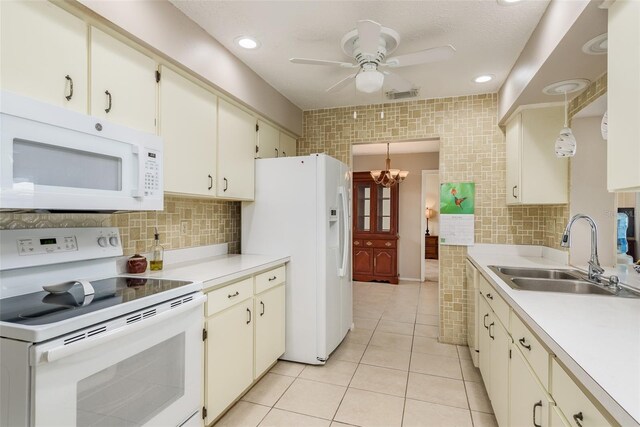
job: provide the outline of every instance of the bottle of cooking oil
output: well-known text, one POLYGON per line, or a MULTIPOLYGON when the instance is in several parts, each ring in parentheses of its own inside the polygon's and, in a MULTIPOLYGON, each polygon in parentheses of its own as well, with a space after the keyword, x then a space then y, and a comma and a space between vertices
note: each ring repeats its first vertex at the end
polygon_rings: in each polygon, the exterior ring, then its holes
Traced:
POLYGON ((160 245, 159 240, 159 234, 156 226, 154 236, 154 244, 152 250, 150 264, 150 270, 155 271, 162 270, 163 266, 163 258, 164 248, 160 245))

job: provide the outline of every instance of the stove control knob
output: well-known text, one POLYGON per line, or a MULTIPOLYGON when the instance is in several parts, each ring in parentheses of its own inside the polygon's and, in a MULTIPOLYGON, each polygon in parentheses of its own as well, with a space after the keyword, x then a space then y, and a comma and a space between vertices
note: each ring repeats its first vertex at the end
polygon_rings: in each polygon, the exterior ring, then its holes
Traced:
POLYGON ((100 247, 107 247, 108 243, 107 238, 105 237, 99 237, 98 239, 98 243, 100 247))
POLYGON ((110 245, 114 247, 118 246, 118 238, 116 237, 110 237, 109 240, 110 245))

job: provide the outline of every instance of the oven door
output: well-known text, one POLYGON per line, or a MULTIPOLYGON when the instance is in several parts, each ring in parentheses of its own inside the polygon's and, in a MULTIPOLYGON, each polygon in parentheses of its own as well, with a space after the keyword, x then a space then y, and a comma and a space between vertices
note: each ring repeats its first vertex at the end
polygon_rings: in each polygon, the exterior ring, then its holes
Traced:
MULTIPOLYGON (((191 419, 201 419, 198 414, 202 405, 203 340, 202 333, 204 296, 199 292, 192 300, 145 318, 149 310, 140 312, 142 321, 127 323, 136 316, 128 315, 118 328, 74 341, 77 332, 51 342, 34 346, 31 356, 33 368, 32 377, 31 426, 179 426, 191 419), (64 344, 65 339, 72 342, 64 344)), ((95 325, 89 331, 99 331, 101 325, 95 325)))
POLYGON ((13 209, 88 210, 145 210, 162 209, 162 141, 156 136, 113 124, 88 116, 2 91, 2 112, 0 116, 0 207, 13 209))

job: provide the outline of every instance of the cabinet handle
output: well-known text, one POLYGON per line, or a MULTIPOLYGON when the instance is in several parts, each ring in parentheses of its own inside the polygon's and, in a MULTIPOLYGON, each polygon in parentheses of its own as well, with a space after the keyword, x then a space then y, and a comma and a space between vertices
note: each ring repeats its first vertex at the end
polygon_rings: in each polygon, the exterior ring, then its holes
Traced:
POLYGON ((246 324, 250 324, 252 319, 252 314, 250 309, 248 308, 246 309, 249 315, 249 317, 246 323, 246 324))
POLYGON ((111 111, 112 105, 112 96, 108 90, 106 90, 105 93, 107 95, 108 105, 106 109, 105 110, 106 113, 108 113, 111 111))
POLYGON ((517 200, 517 197, 515 193, 518 186, 516 185, 514 186, 513 186, 512 190, 512 194, 513 198, 516 198, 517 200))
POLYGON ((277 148, 275 148, 276 156, 277 159, 279 157, 279 153, 277 148))
POLYGON ((495 339, 495 336, 491 334, 491 327, 495 325, 495 322, 493 322, 489 325, 488 330, 490 332, 488 332, 491 339, 495 339))
POLYGON ((260 303, 262 307, 262 313, 261 311, 260 316, 263 316, 265 313, 265 304, 261 301, 260 303))
POLYGON ((283 151, 282 154, 283 156, 281 157, 286 157, 287 156, 285 151, 283 151))
POLYGON ((66 75, 65 78, 69 83, 70 87, 69 88, 69 95, 66 95, 65 98, 69 101, 72 99, 74 90, 73 82, 72 78, 68 75, 66 75))
POLYGON ((359 241, 355 241, 353 244, 355 245, 353 246, 359 246, 360 244, 360 242, 359 241))
POLYGON ((390 247, 392 245, 391 242, 385 242, 385 246, 390 247))
POLYGON ((492 295, 489 293, 488 294, 487 292, 486 297, 492 300, 494 299, 492 295))
POLYGON ((486 321, 489 315, 488 313, 484 315, 483 320, 483 325, 487 330, 488 328, 488 324, 487 326, 486 321))
POLYGON ((580 421, 583 421, 583 416, 582 412, 580 412, 578 413, 573 415, 573 418, 576 424, 580 427, 582 427, 582 425, 580 421))
POLYGON ((234 294, 230 294, 229 293, 228 298, 232 298, 238 296, 239 294, 239 293, 237 290, 234 294))
POLYGON ((529 345, 525 344, 525 338, 523 337, 519 339, 519 341, 520 345, 530 351, 531 351, 531 345, 529 345))
POLYGON ((226 177, 222 179, 224 180, 224 186, 223 191, 226 192, 228 188, 228 181, 226 177))
POLYGON ((269 277, 268 281, 272 281, 277 279, 277 276, 274 276, 270 278, 269 277))
POLYGON ((210 174, 208 175, 209 183, 208 190, 211 190, 213 186, 213 179, 211 175, 210 174))
POLYGON ((536 423, 536 409, 539 405, 540 408, 542 408, 542 401, 539 401, 533 405, 533 425, 536 427, 541 427, 541 425, 536 423))

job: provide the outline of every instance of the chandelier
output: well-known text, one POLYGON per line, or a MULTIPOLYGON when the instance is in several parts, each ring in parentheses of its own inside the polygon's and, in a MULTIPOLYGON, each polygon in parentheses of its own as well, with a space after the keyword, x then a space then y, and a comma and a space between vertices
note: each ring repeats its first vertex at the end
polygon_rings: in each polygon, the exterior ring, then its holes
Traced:
POLYGON ((407 171, 402 171, 398 169, 391 169, 391 163, 389 155, 389 143, 387 143, 387 157, 385 163, 385 170, 371 170, 370 172, 371 176, 376 184, 389 188, 396 184, 401 182, 408 176, 409 172, 407 171))

